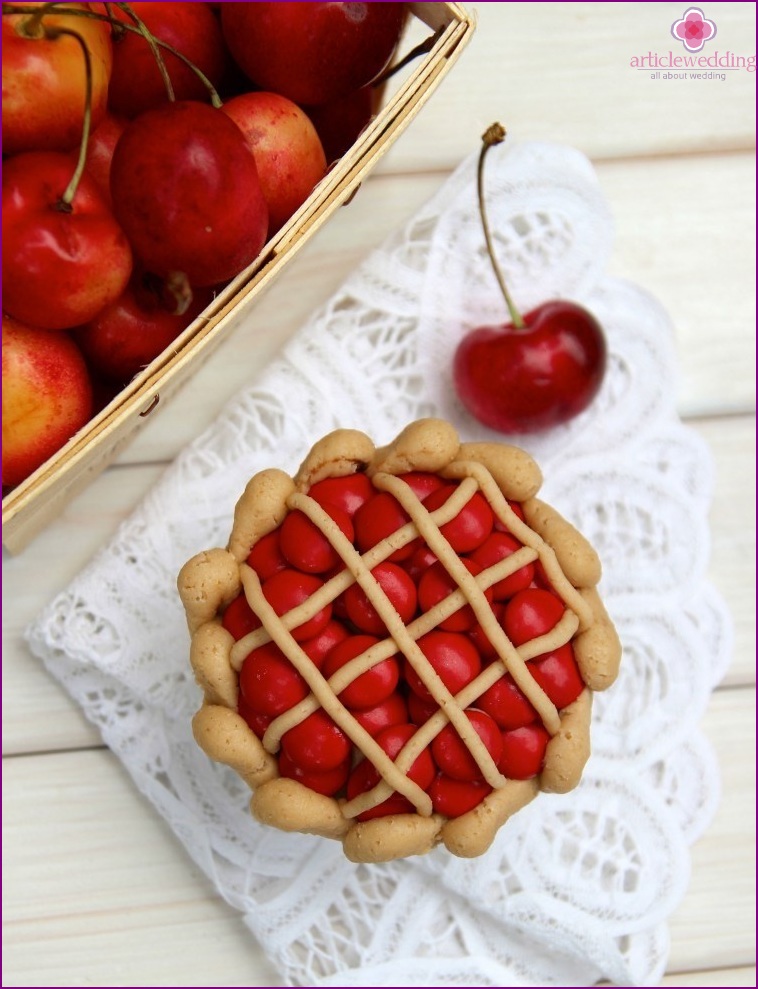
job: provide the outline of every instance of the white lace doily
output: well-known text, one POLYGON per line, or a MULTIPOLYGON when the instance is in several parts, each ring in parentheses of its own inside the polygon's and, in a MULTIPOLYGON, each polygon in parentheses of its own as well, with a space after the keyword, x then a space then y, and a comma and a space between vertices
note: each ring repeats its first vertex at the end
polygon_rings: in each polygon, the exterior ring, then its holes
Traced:
POLYGON ((495 437, 464 414, 451 387, 451 354, 464 331, 478 324, 504 321, 504 307, 486 255, 476 204, 475 155, 467 159, 426 207, 365 262, 257 381, 234 399, 211 428, 186 449, 114 538, 27 631, 31 647, 101 729, 103 737, 224 898, 239 910, 287 984, 314 986, 585 986, 602 977, 621 985, 657 983, 667 958, 667 919, 682 897, 688 878, 689 845, 706 827, 718 799, 718 767, 697 724, 730 656, 730 623, 718 597, 705 580, 712 463, 703 443, 676 417, 672 327, 658 303, 638 288, 604 275, 613 240, 610 214, 588 160, 570 148, 530 143, 490 150, 487 167, 488 209, 501 262, 522 308, 554 296, 574 298, 595 312, 607 332, 611 364, 600 397, 573 423, 537 438, 515 438, 538 458, 546 478, 541 494, 591 539, 605 563, 601 590, 626 649, 619 681, 596 697, 592 754, 580 787, 566 796, 542 795, 507 824, 486 856, 467 862, 437 851, 423 858, 373 867, 348 863, 338 843, 263 828, 248 815, 248 790, 232 771, 210 762, 191 739, 190 720, 200 700, 188 663, 188 635, 174 583, 180 566, 199 549, 226 544, 234 503, 251 473, 270 465, 294 470, 315 439, 338 426, 360 428, 384 444, 410 420, 431 414, 450 418, 465 439, 495 437))

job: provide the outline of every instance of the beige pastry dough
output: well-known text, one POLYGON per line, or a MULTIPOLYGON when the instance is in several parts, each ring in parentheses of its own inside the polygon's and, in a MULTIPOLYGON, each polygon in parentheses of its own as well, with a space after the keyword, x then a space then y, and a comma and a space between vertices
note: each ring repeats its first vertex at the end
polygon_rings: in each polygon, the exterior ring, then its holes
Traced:
POLYGON ((592 691, 607 688, 618 674, 621 645, 596 588, 602 572, 596 552, 568 521, 536 497, 543 477, 533 458, 517 447, 491 443, 461 443, 453 426, 439 419, 425 419, 410 424, 391 444, 378 450, 364 433, 338 429, 316 443, 293 478, 273 468, 253 476, 237 505, 228 547, 198 554, 181 569, 178 585, 192 638, 189 660, 205 699, 192 724, 198 745, 213 759, 233 767, 252 788, 251 811, 258 820, 285 830, 316 834, 342 841, 346 856, 355 862, 376 862, 425 853, 440 843, 455 855, 470 857, 484 853, 501 826, 541 790, 563 794, 577 785, 590 752, 589 734, 592 691), (246 561, 251 548, 295 510, 301 511, 325 535, 345 566, 328 577, 317 592, 287 614, 278 617, 262 593, 260 580, 246 561), (412 666, 438 705, 438 711, 421 726, 392 760, 336 696, 357 677, 394 654, 412 666), (359 755, 370 759, 380 774, 378 785, 354 798, 322 796, 294 779, 279 777, 277 755, 282 735, 321 707, 343 731, 359 755), (507 671, 532 704, 550 736, 540 776, 526 781, 505 778, 463 711, 507 671), (327 680, 290 633, 356 581, 387 627, 387 635, 327 680), (362 555, 308 491, 317 481, 364 471, 376 489, 393 494, 411 520, 362 555), (475 808, 451 820, 433 812, 431 797, 407 775, 410 766, 450 721, 492 790, 475 808), (268 642, 275 642, 302 676, 310 693, 299 703, 273 720, 260 739, 237 712, 240 669, 248 653, 268 642), (420 535, 457 583, 456 591, 405 625, 371 573, 371 569, 420 535), (538 561, 565 609, 552 631, 517 647, 506 636, 484 593, 490 585, 533 561, 538 561), (499 657, 453 697, 427 660, 416 641, 465 604, 470 606, 499 657), (523 545, 520 550, 474 577, 439 530, 479 491, 502 526, 523 545), (570 642, 586 689, 563 710, 557 710, 530 672, 530 661, 570 642), (442 506, 431 513, 399 475, 414 471, 432 472, 459 483, 456 490, 442 506), (223 610, 242 591, 262 625, 237 641, 221 625, 223 610), (395 792, 408 799, 415 811, 358 821, 358 816, 395 792), (522 504, 523 521, 510 502, 522 504))

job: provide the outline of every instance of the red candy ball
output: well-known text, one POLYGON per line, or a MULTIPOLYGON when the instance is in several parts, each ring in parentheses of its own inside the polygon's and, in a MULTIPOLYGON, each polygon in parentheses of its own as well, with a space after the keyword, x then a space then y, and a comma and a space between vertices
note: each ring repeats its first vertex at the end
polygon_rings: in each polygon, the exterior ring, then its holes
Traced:
MULTIPOLYGON (((442 563, 438 561, 430 566, 423 574, 419 582, 418 593, 419 603, 422 611, 427 612, 459 588, 458 582, 447 571, 442 563)), ((478 622, 471 605, 465 604, 436 626, 443 631, 458 632, 470 631, 478 622)), ((465 566, 474 577, 482 571, 479 564, 470 559, 462 559, 465 566)), ((487 589, 484 596, 491 602, 493 593, 487 589)))
POLYGON ((237 598, 232 601, 225 610, 222 619, 222 625, 237 641, 249 633, 261 627, 261 622, 257 615, 251 609, 244 594, 240 594, 237 598))
MULTIPOLYGON (((494 523, 494 515, 485 497, 477 490, 455 517, 440 527, 442 533, 455 551, 460 554, 471 552, 483 543, 492 531, 494 523)), ((424 506, 430 513, 444 505, 457 488, 456 484, 447 484, 432 492, 424 501, 424 506)))
POLYGON ((274 717, 287 711, 308 695, 309 689, 305 681, 292 664, 274 643, 269 642, 249 654, 244 661, 240 673, 239 684, 241 692, 247 706, 254 712, 274 717))
POLYGON ((567 643, 552 652, 538 657, 529 663, 529 668, 532 675, 556 707, 560 710, 575 700, 584 689, 585 685, 575 660, 572 644, 567 643))
POLYGON ((537 713, 532 705, 513 680, 510 674, 506 674, 483 693, 477 701, 477 705, 491 716, 500 728, 507 730, 519 728, 532 723, 538 718, 537 713))
MULTIPOLYGON (((278 572, 263 583, 262 588, 263 594, 278 616, 282 616, 304 602, 324 585, 318 577, 291 569, 287 569, 278 572)), ((310 619, 295 628, 291 629, 291 634, 295 640, 300 642, 311 638, 319 633, 331 618, 331 605, 327 604, 310 619)))
POLYGON ((531 588, 520 592, 511 599, 506 606, 503 618, 503 626, 512 643, 517 646, 547 633, 554 627, 564 614, 564 605, 561 599, 549 591, 536 588, 531 588))
MULTIPOLYGON (((433 631, 419 638, 418 645, 448 690, 454 695, 477 676, 481 669, 481 659, 475 647, 466 636, 458 633, 433 631)), ((432 702, 433 698, 414 668, 406 660, 405 669, 405 677, 412 691, 425 701, 432 702)))
MULTIPOLYGON (((417 599, 416 586, 405 570, 396 564, 389 562, 384 562, 377 565, 371 572, 403 623, 407 624, 413 617, 416 609, 417 599)), ((355 582, 344 593, 344 604, 347 617, 360 631, 381 636, 386 635, 386 626, 363 589, 355 582)))
MULTIPOLYGON (((442 772, 453 779, 467 781, 482 779, 482 772, 466 744, 461 738, 452 724, 448 723, 440 732, 432 743, 432 754, 435 762, 442 772)), ((496 765, 500 760, 503 744, 500 730, 494 720, 483 711, 469 707, 464 713, 479 736, 496 765)))
MULTIPOLYGON (((325 573, 341 564, 341 556, 333 547, 327 536, 302 511, 296 510, 290 512, 283 521, 279 531, 281 553, 291 566, 308 573, 325 573)), ((354 536, 351 518, 343 511, 328 503, 323 508, 335 522, 343 534, 352 542, 354 536)))
MULTIPOLYGON (((363 709, 372 707, 385 700, 393 693, 399 682, 400 670, 397 660, 394 656, 383 660, 358 676, 338 694, 340 701, 349 708, 363 709)), ((327 679, 332 677, 337 671, 377 643, 379 639, 369 635, 354 635, 338 643, 327 655, 323 669, 323 674, 327 679)))
POLYGON ((286 752, 281 751, 278 761, 280 776, 296 780, 316 792, 328 796, 334 796, 345 786, 350 770, 350 760, 346 759, 334 768, 321 772, 305 770, 290 759, 286 752))
POLYGON ((247 560, 248 565, 256 572, 260 580, 264 581, 274 574, 287 568, 289 564, 282 554, 280 547, 280 535, 278 529, 269 533, 258 540, 249 553, 247 560))
POLYGON ((317 668, 321 670, 327 655, 338 643, 348 638, 350 634, 346 627, 338 620, 330 619, 320 632, 314 636, 300 643, 301 647, 317 668))
MULTIPOLYGON (((380 773, 369 759, 364 759, 356 765, 350 776, 347 787, 347 795, 350 800, 373 788, 381 779, 380 773)), ((394 761, 404 746, 416 732, 416 726, 411 724, 401 724, 389 727, 378 734, 376 740, 386 754, 394 761)), ((404 796, 394 793, 379 805, 358 815, 358 820, 363 821, 396 813, 409 813, 414 811, 413 805, 404 796)), ((436 774, 433 759, 427 747, 414 761, 406 775, 424 790, 428 790, 436 774)))
POLYGON ((429 791, 435 813, 441 814, 448 818, 456 818, 477 806, 492 791, 491 787, 482 780, 457 780, 440 773, 433 782, 429 791))
POLYGON ((394 691, 389 697, 374 706, 353 711, 353 716, 356 720, 368 733, 374 737, 386 728, 400 724, 407 723, 409 717, 406 702, 401 694, 394 691))
POLYGON ((327 478, 316 483, 308 490, 308 495, 326 509, 330 505, 339 509, 352 517, 362 504, 374 495, 375 491, 371 482, 367 475, 362 473, 356 473, 340 477, 327 478))
POLYGON ((549 734, 541 724, 533 724, 502 733, 502 753, 499 763, 500 772, 509 779, 522 780, 534 777, 541 771, 547 745, 550 739, 549 734))
MULTIPOLYGON (((488 569, 523 547, 518 540, 506 533, 494 532, 471 554, 471 559, 480 565, 482 569, 488 569)), ((534 563, 528 563, 517 571, 492 585, 491 590, 495 600, 500 601, 507 599, 530 586, 534 577, 534 563)))
POLYGON ((319 709, 311 714, 303 721, 286 732, 281 739, 282 748, 290 760, 303 770, 320 773, 335 769, 350 757, 351 743, 348 737, 323 710, 319 709))
MULTIPOLYGON (((408 523, 410 518, 395 497, 387 492, 377 492, 358 509, 354 517, 355 536, 358 549, 364 553, 408 523)), ((409 557, 419 543, 415 539, 396 550, 387 558, 393 562, 398 562, 409 557)))

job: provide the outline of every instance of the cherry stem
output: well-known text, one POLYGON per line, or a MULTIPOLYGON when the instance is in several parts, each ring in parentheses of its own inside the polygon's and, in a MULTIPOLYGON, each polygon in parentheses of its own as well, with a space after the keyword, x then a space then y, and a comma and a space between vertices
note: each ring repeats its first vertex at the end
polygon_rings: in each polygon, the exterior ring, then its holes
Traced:
MULTIPOLYGON (((216 89, 202 70, 183 54, 171 45, 152 34, 145 24, 129 9, 129 3, 119 3, 115 5, 128 12, 136 23, 131 23, 115 20, 111 14, 101 14, 91 10, 72 8, 70 4, 54 0, 44 5, 47 13, 64 13, 68 16, 79 16, 108 23, 113 31, 128 31, 141 35, 153 49, 159 69, 163 66, 162 75, 166 65, 159 51, 155 51, 153 45, 168 52, 176 57, 192 70, 208 90, 211 105, 219 109, 223 103, 216 89), (142 24, 142 28, 138 27, 138 22, 142 24)), ((2 8, 3 14, 27 14, 37 18, 40 14, 40 9, 19 4, 3 3, 2 8)), ((166 74, 164 81, 167 85, 167 93, 173 102, 174 94, 170 79, 166 74)), ((111 6, 107 3, 106 8, 111 6)))
POLYGON ((478 205, 488 254, 496 277, 508 309, 513 326, 517 329, 524 329, 526 325, 509 292, 502 273, 496 259, 485 208, 484 183, 484 164, 487 153, 491 147, 504 141, 506 134, 504 127, 498 123, 493 123, 482 136, 482 146, 478 160, 477 177, 478 205))
MULTIPOLYGON (((129 4, 124 2, 114 4, 129 17, 149 46, 154 57, 165 86, 168 99, 171 103, 175 101, 175 95, 172 83, 161 52, 157 44, 157 40, 147 27, 142 19, 134 12, 129 4)), ((108 18, 113 25, 114 21, 109 11, 108 18)))
POLYGON ((44 25, 44 37, 49 40, 55 40, 62 36, 69 36, 74 38, 80 46, 84 57, 85 73, 85 102, 83 118, 82 134, 77 162, 74 172, 64 192, 57 203, 57 209, 62 212, 71 213, 73 208, 73 201, 85 168, 91 127, 92 77, 92 70, 91 57, 86 43, 83 37, 75 31, 65 27, 44 25))

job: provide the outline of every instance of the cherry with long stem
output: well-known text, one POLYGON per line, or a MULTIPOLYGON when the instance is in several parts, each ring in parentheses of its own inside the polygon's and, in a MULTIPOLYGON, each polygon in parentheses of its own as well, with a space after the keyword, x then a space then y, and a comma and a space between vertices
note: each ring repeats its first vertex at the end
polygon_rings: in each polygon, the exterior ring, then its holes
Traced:
POLYGON ((513 326, 522 330, 525 326, 524 319, 513 301, 496 258, 485 205, 484 178, 484 166, 488 151, 492 147, 503 142, 506 136, 505 128, 499 123, 495 123, 489 126, 482 137, 482 147, 479 155, 477 169, 477 192, 479 213, 488 254, 497 280, 509 311, 510 316, 513 326))

